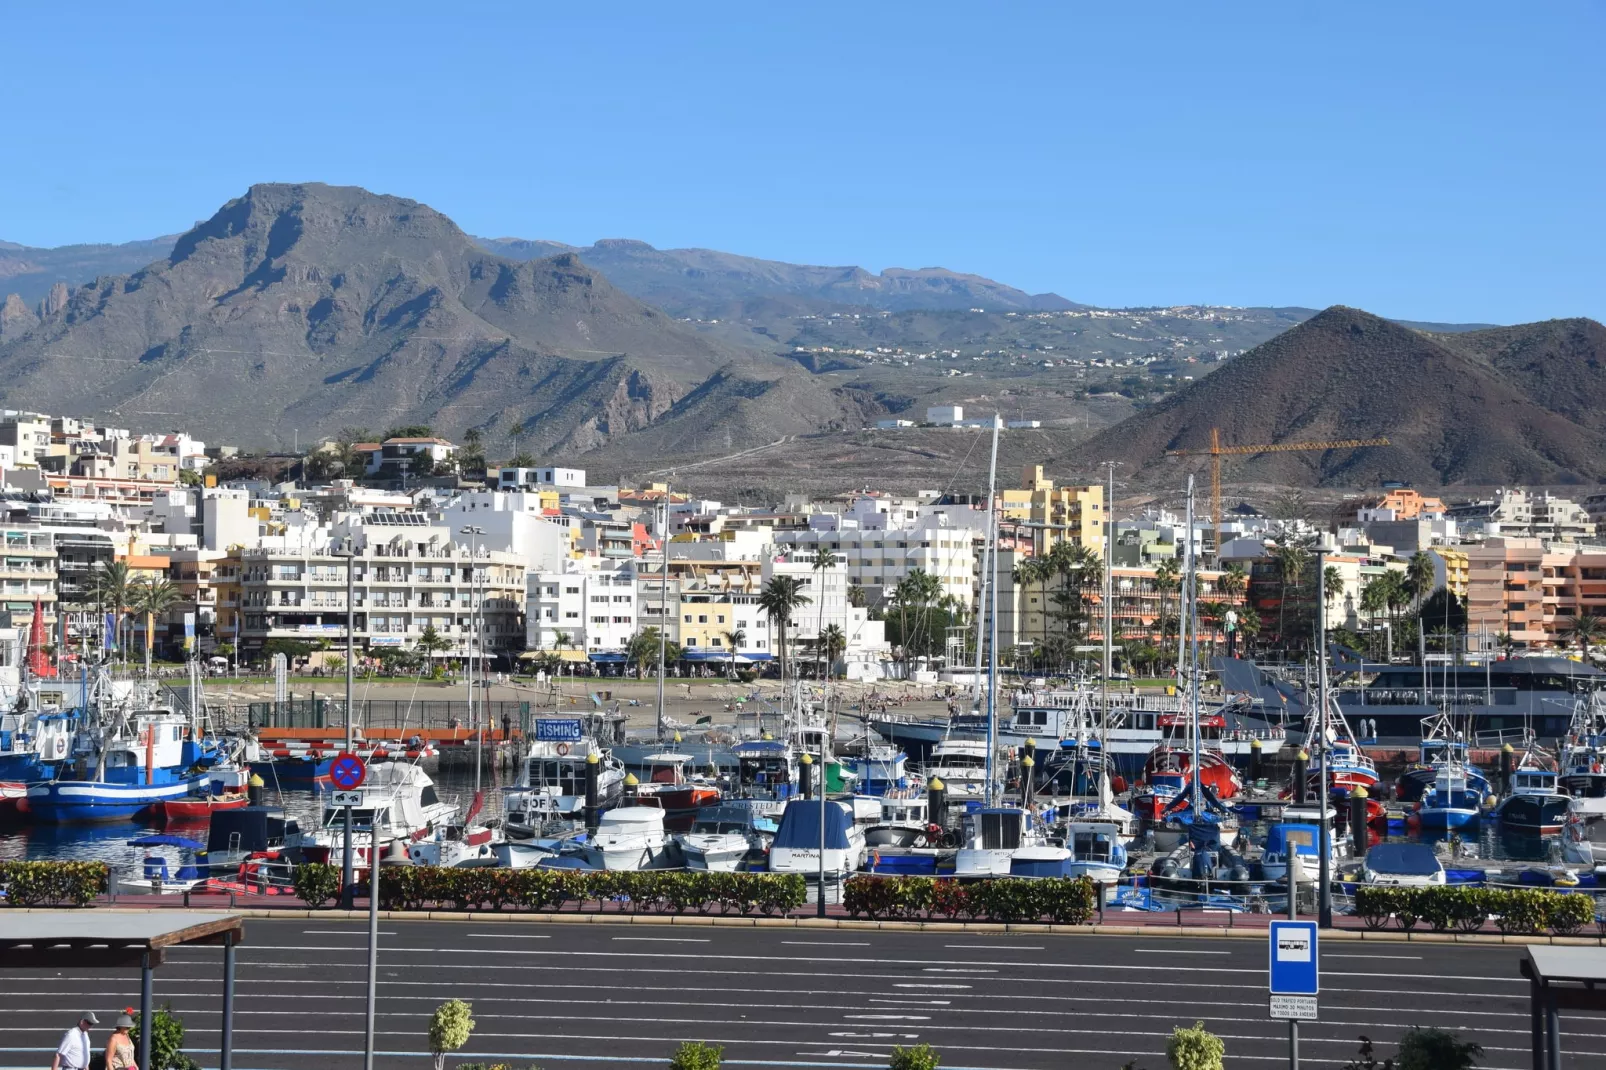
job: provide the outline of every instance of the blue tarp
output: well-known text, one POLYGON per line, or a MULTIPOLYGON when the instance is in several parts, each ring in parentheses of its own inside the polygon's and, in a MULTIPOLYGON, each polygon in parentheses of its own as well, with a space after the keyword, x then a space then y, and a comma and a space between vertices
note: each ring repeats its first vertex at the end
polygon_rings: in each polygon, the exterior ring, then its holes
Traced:
POLYGON ((1430 875, 1438 872, 1443 868, 1430 845, 1416 843, 1383 843, 1372 847, 1366 854, 1366 864, 1376 872, 1396 874, 1430 875))
MULTIPOLYGON (((782 815, 772 848, 803 849, 819 849, 821 842, 821 800, 789 800, 782 815)), ((851 815, 837 802, 826 800, 823 804, 825 808, 825 849, 847 849, 849 845, 847 834, 853 823, 851 815)))
POLYGON ((193 839, 172 835, 154 834, 127 841, 127 846, 148 847, 168 846, 203 852, 207 850, 207 845, 193 839))

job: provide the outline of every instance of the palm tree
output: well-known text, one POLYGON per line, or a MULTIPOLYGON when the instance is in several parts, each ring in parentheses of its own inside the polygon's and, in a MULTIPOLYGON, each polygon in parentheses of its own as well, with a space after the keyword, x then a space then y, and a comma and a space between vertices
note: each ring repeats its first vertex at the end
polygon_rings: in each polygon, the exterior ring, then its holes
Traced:
POLYGON ((801 593, 802 583, 798 576, 776 575, 769 580, 760 591, 757 604, 766 614, 770 624, 777 631, 781 678, 784 683, 787 667, 787 629, 791 623, 794 611, 813 600, 801 593))
POLYGON ((1327 565, 1323 571, 1323 583, 1325 602, 1324 610, 1330 608, 1332 603, 1343 596, 1344 581, 1342 572, 1336 565, 1327 565))
MULTIPOLYGON (((416 650, 428 661, 434 654, 443 652, 451 648, 451 642, 441 635, 433 625, 426 625, 422 631, 415 645, 416 650)), ((560 646, 565 639, 560 632, 560 646)))
POLYGON ((734 677, 734 659, 738 654, 740 646, 746 642, 747 635, 744 629, 738 628, 721 633, 729 651, 728 666, 728 676, 734 677))
POLYGON ((1159 603, 1157 619, 1161 641, 1165 641, 1169 616, 1169 596, 1172 592, 1180 590, 1180 566, 1175 558, 1167 558, 1157 563, 1154 570, 1154 587, 1159 597, 1159 603))
POLYGON ((821 632, 819 645, 822 652, 824 664, 828 667, 827 672, 831 671, 830 667, 834 666, 836 659, 844 653, 847 645, 847 637, 839 626, 833 624, 828 626, 821 632))
POLYGON ((656 663, 662 645, 666 661, 678 660, 678 657, 670 657, 670 648, 674 645, 661 641, 659 628, 655 626, 647 626, 633 635, 628 642, 626 649, 627 656, 637 667, 639 677, 645 679, 648 667, 656 663))
POLYGON ((166 578, 154 578, 141 581, 133 585, 129 598, 129 608, 145 617, 144 659, 147 676, 151 670, 155 619, 164 615, 184 598, 177 587, 166 578))
MULTIPOLYGON (((834 567, 839 560, 830 548, 822 544, 816 547, 811 560, 811 568, 817 580, 815 586, 821 596, 818 601, 817 638, 823 636, 824 630, 823 618, 825 605, 824 588, 826 572, 834 567)), ((827 670, 823 661, 821 667, 821 679, 824 680, 827 670)))
POLYGON ((1242 566, 1235 562, 1228 565, 1218 581, 1217 586, 1224 595, 1234 598, 1242 594, 1246 590, 1248 577, 1242 566))
POLYGON ((1405 571, 1404 582, 1413 600, 1419 603, 1432 591, 1435 584, 1435 567, 1432 555, 1425 551, 1416 551, 1409 560, 1405 571))
POLYGON ((133 586, 126 562, 102 561, 91 578, 93 596, 102 613, 110 610, 114 615, 114 630, 113 641, 123 653, 126 664, 126 651, 121 639, 124 614, 128 608, 133 586))
POLYGON ((1516 644, 1514 637, 1510 633, 1502 631, 1494 637, 1497 644, 1502 650, 1505 658, 1509 659, 1511 656, 1516 644))
POLYGON ((1286 609, 1289 588, 1299 586, 1309 559, 1308 549, 1302 540, 1286 538, 1272 547, 1272 557, 1277 567, 1280 585, 1278 642, 1286 655, 1289 645, 1286 630, 1286 609))
POLYGON ((1588 609, 1564 621, 1560 633, 1578 641, 1583 659, 1587 662, 1590 656, 1589 651, 1591 642, 1600 637, 1606 630, 1606 621, 1588 609))
POLYGON ((941 597, 942 588, 937 576, 915 567, 894 588, 893 599, 899 610, 900 638, 907 677, 909 657, 917 646, 925 650, 924 645, 916 642, 917 638, 924 639, 930 622, 930 607, 941 597), (915 624, 912 633, 908 621, 911 612, 915 615, 915 624))
MULTIPOLYGON (((1040 587, 1040 599, 1046 602, 1046 585, 1049 572, 1041 558, 1031 557, 1018 562, 1012 570, 1012 580, 1017 587, 1026 588, 1036 582, 1040 587)), ((1047 623, 1045 614, 1043 626, 1042 638, 1046 639, 1047 623)))

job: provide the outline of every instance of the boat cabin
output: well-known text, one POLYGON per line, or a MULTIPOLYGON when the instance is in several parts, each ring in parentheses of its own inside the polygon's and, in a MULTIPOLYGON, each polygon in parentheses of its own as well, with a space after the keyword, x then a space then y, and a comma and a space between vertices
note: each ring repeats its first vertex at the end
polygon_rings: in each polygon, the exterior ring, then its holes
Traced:
POLYGON ((1025 809, 1011 807, 1001 807, 980 810, 971 815, 972 831, 971 844, 974 849, 987 850, 1019 850, 1025 843, 1031 815, 1025 809))
POLYGON ((111 740, 105 749, 106 782, 117 784, 165 784, 175 782, 199 754, 187 755, 187 719, 165 710, 134 715, 132 735, 111 740))
POLYGON ((1076 860, 1082 862, 1101 862, 1124 865, 1126 856, 1120 841, 1117 826, 1112 822, 1070 822, 1067 826, 1067 844, 1076 860))
POLYGON ((1558 774, 1552 771, 1539 769, 1518 769, 1512 773, 1511 794, 1529 794, 1548 795, 1557 793, 1558 774))

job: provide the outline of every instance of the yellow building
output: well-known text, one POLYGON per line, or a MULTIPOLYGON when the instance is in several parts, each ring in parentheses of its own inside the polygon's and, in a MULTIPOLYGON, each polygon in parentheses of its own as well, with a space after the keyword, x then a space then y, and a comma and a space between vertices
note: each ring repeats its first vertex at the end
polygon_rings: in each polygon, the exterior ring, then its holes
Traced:
POLYGON ((1102 553, 1105 516, 1104 487, 1097 485, 1056 487, 1051 479, 1044 477, 1042 465, 1031 465, 1024 468, 1021 491, 1005 492, 1003 516, 1042 526, 1034 528, 1034 552, 1045 555, 1059 541, 1067 541, 1102 553), (1026 495, 1026 516, 1013 515, 1011 509, 1020 511, 1021 494, 1026 495))
POLYGON ((1427 551, 1443 561, 1447 588, 1457 597, 1464 600, 1468 596, 1470 559, 1466 551, 1457 548, 1434 546, 1427 551))

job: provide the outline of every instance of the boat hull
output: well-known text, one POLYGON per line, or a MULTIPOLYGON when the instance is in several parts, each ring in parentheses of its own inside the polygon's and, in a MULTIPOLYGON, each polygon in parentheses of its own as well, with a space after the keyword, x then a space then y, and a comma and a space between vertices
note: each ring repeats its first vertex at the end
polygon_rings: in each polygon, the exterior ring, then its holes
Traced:
POLYGON ((1496 810, 1495 815, 1502 827, 1548 834, 1559 832, 1567 820, 1570 800, 1567 796, 1555 794, 1551 795, 1515 795, 1504 800, 1496 810))
POLYGON ((83 781, 64 781, 35 785, 29 789, 27 801, 29 818, 36 823, 53 824, 107 822, 127 820, 171 799, 180 799, 192 793, 207 779, 203 775, 162 784, 123 784, 83 781))

